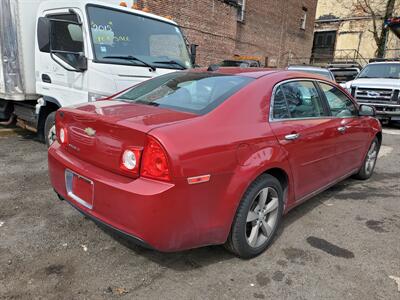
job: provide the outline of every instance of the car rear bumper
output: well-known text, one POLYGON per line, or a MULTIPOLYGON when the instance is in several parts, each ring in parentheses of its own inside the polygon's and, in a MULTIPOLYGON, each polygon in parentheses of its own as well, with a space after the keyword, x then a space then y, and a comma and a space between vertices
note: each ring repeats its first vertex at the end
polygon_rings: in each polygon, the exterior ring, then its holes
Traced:
POLYGON ((217 208, 223 199, 218 197, 222 192, 209 183, 190 185, 183 179, 170 183, 151 180, 143 178, 133 179, 108 171, 83 161, 64 150, 56 141, 49 149, 48 156, 49 172, 51 183, 59 196, 69 202, 82 213, 95 221, 104 225, 132 239, 137 243, 161 251, 168 252, 182 250, 207 245, 224 243, 230 228, 229 220, 231 216, 227 213, 220 213, 217 208), (67 169, 92 181, 94 188, 93 207, 83 205, 68 194, 65 173, 67 169), (220 218, 215 217, 220 214, 220 218))
MULTIPOLYGON (((67 201, 68 203, 83 215, 101 227, 102 227, 119 236, 135 244, 145 248, 152 249, 154 248, 148 244, 144 241, 139 238, 128 233, 120 230, 116 228, 111 225, 106 223, 90 214, 81 209, 70 201, 67 201)), ((57 193, 60 199, 60 200, 67 200, 62 197, 62 196, 57 193)))

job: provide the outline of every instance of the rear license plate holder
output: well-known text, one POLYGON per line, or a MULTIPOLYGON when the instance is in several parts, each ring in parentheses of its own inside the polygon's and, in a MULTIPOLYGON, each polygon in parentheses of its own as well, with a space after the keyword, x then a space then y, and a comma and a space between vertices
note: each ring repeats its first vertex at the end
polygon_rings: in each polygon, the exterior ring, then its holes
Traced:
POLYGON ((72 199, 88 209, 92 209, 94 201, 94 185, 93 181, 66 168, 65 173, 65 183, 67 194, 72 199))

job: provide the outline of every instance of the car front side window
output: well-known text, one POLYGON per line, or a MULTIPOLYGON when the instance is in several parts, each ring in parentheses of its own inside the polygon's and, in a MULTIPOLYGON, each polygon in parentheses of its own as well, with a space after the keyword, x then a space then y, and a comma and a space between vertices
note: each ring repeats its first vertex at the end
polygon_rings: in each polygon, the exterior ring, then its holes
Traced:
POLYGON ((342 92, 337 88, 328 84, 323 83, 319 83, 320 86, 327 100, 328 105, 333 116, 338 117, 351 117, 357 115, 357 110, 353 102, 342 92))

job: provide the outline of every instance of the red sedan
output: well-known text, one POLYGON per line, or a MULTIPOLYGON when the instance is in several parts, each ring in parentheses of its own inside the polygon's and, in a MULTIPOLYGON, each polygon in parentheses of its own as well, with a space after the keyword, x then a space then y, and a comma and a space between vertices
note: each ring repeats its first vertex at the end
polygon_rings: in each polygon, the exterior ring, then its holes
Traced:
POLYGON ((224 244, 239 257, 248 258, 258 255, 270 245, 285 213, 309 198, 350 176, 366 179, 372 175, 382 139, 380 123, 374 118, 374 110, 367 106, 358 106, 351 96, 336 84, 316 75, 288 71, 221 68, 215 72, 202 70, 177 72, 152 79, 119 94, 110 99, 58 110, 56 120, 58 141, 50 147, 48 157, 51 182, 57 194, 87 216, 131 238, 142 245, 162 251, 174 251, 215 244, 224 244))

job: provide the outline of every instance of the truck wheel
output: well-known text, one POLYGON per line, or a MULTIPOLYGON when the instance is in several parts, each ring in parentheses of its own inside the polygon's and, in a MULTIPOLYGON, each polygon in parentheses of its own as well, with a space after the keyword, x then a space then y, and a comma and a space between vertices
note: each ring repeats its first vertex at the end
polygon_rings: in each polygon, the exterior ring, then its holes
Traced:
POLYGON ((55 140, 56 140, 56 136, 55 121, 56 112, 53 112, 49 114, 46 119, 44 128, 45 140, 47 146, 50 147, 55 140))
POLYGON ((394 120, 389 120, 388 124, 389 124, 390 127, 398 127, 400 126, 400 122, 399 120, 393 121, 394 120))

